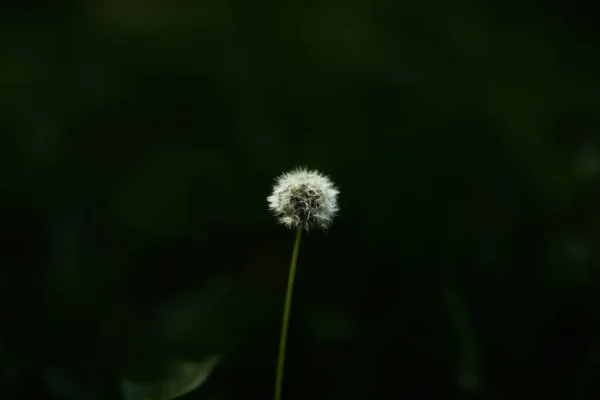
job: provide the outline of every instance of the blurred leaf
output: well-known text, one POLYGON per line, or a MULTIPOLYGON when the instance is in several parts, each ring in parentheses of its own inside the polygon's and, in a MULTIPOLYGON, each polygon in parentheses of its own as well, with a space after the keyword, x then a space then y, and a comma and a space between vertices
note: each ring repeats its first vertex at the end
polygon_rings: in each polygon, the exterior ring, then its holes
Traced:
POLYGON ((125 400, 170 400, 184 395, 199 387, 207 379, 214 368, 220 360, 220 356, 213 356, 199 362, 172 362, 167 365, 167 376, 165 379, 153 382, 136 383, 124 377, 122 379, 122 390, 125 400))

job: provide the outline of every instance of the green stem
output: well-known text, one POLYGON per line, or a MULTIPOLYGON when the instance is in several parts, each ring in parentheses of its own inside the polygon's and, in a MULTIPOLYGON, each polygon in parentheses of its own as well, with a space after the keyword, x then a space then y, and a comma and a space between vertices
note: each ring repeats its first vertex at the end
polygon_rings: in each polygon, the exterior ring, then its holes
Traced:
POLYGON ((301 225, 297 230, 290 267, 287 286, 283 317, 280 340, 276 378, 276 382, 274 400, 281 400, 281 394, 282 390, 285 355, 288 329, 290 314, 292 295, 298 256, 302 231, 301 225))

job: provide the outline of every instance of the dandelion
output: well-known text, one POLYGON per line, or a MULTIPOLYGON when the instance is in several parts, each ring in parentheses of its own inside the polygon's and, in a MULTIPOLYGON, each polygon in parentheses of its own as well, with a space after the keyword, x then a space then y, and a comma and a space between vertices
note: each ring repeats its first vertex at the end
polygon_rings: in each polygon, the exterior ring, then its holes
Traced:
POLYGON ((269 208, 273 211, 280 222, 290 228, 303 228, 307 230, 311 227, 316 226, 326 230, 338 210, 337 201, 338 191, 329 178, 316 171, 309 171, 305 169, 297 169, 291 172, 283 174, 278 178, 272 195, 268 197, 269 208))
POLYGON ((271 210, 281 224, 296 230, 296 237, 290 267, 283 316, 276 376, 275 394, 274 399, 281 400, 281 395, 287 335, 291 305, 292 292, 302 231, 308 230, 312 227, 328 228, 338 211, 337 198, 339 191, 328 177, 316 171, 309 171, 303 168, 298 168, 277 178, 272 194, 267 199, 271 210))

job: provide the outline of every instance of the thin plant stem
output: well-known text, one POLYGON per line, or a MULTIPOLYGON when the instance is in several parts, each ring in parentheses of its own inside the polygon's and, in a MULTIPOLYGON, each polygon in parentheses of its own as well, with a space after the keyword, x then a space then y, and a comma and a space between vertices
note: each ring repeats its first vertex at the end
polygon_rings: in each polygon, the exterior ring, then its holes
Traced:
POLYGON ((287 337, 292 297, 297 262, 302 232, 302 225, 297 230, 290 267, 287 286, 284 308, 280 340, 276 377, 275 391, 274 400, 281 400, 281 396, 283 381, 285 356, 287 337))

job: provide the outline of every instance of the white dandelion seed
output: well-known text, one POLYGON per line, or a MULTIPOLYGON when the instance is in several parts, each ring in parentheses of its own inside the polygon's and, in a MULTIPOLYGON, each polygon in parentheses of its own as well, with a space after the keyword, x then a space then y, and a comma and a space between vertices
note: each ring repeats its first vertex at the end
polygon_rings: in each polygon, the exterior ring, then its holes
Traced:
POLYGON ((273 211, 279 222, 290 228, 304 228, 308 231, 311 227, 316 226, 326 230, 338 211, 337 198, 339 191, 328 177, 316 171, 309 171, 304 168, 298 168, 290 172, 285 173, 278 177, 272 193, 268 198, 269 208, 273 211))

